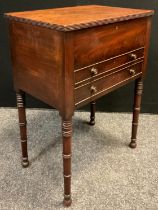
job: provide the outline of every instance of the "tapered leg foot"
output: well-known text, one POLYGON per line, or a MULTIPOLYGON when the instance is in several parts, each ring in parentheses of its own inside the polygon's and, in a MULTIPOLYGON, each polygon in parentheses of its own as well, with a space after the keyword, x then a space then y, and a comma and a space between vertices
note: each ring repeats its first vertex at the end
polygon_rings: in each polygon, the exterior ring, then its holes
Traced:
POLYGON ((25 168, 29 166, 28 156, 27 145, 27 128, 25 107, 25 93, 21 91, 20 91, 16 93, 17 100, 17 104, 19 119, 20 135, 21 144, 22 154, 22 166, 25 168))
POLYGON ((71 206, 72 200, 72 199, 67 200, 65 199, 64 198, 63 203, 64 207, 68 207, 71 206))
POLYGON ((129 147, 133 149, 137 147, 137 143, 136 142, 132 142, 132 140, 129 145, 129 147))
POLYGON ((27 158, 26 159, 22 159, 22 166, 23 168, 27 168, 29 166, 29 162, 27 158))
POLYGON ((94 124, 95 126, 95 120, 93 120, 91 119, 89 123, 89 125, 93 126, 94 124))
POLYGON ((92 103, 91 101, 90 108, 90 120, 89 125, 93 126, 94 124, 95 126, 95 106, 96 102, 94 100, 92 103))
POLYGON ((132 130, 131 141, 129 145, 129 147, 134 149, 135 148, 137 147, 137 132, 138 126, 139 116, 141 105, 141 99, 143 88, 143 82, 142 78, 138 78, 135 83, 135 87, 134 102, 133 113, 132 130))
POLYGON ((63 203, 66 207, 70 206, 72 202, 71 197, 71 159, 72 153, 71 155, 71 150, 72 126, 72 121, 71 119, 67 120, 63 119, 62 122, 62 127, 63 145, 63 167, 64 185, 64 199, 63 203))

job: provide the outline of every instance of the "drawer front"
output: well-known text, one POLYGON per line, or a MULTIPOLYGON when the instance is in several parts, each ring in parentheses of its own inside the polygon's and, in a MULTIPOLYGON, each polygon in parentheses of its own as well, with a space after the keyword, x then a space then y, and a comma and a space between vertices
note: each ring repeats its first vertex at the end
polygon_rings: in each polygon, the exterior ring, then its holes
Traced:
POLYGON ((91 65, 87 67, 76 70, 75 71, 75 84, 78 85, 83 84, 81 83, 86 83, 88 80, 95 79, 95 77, 101 76, 106 72, 117 71, 118 68, 123 67, 121 68, 125 67, 125 66, 133 63, 139 61, 144 58, 144 48, 139 48, 141 49, 134 50, 126 53, 122 55, 117 56, 101 62, 91 65))
POLYGON ((123 83, 136 77, 140 74, 141 74, 143 61, 139 63, 134 65, 132 65, 126 68, 120 69, 116 72, 110 73, 106 75, 88 83, 85 85, 79 86, 75 88, 75 104, 76 106, 87 100, 91 100, 100 96, 107 91, 112 88, 116 87, 122 83, 123 83))
POLYGON ((147 25, 146 18, 142 18, 140 19, 130 20, 122 22, 107 25, 98 27, 95 27, 88 29, 76 31, 74 35, 74 65, 75 69, 79 69, 97 62, 108 59, 115 56, 140 48, 145 46, 145 41, 147 25))

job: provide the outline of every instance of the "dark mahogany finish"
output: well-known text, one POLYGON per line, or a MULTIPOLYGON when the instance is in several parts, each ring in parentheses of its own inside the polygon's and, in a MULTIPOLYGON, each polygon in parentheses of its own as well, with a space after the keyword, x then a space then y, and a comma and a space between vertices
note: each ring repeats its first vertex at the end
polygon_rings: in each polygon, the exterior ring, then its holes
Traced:
POLYGON ((21 91, 20 91, 16 93, 17 99, 17 104, 19 119, 20 134, 21 140, 22 156, 22 166, 24 167, 28 167, 29 163, 28 159, 27 142, 27 129, 26 127, 27 123, 26 119, 25 104, 25 93, 24 93, 21 91))
POLYGON ((89 124, 91 125, 95 125, 95 116, 96 102, 94 101, 93 100, 90 104, 90 120, 89 124))
POLYGON ((136 50, 128 52, 129 53, 122 54, 118 56, 113 57, 109 59, 90 65, 87 67, 82 68, 75 70, 75 84, 78 85, 79 85, 85 81, 86 83, 92 77, 100 76, 104 74, 106 72, 116 71, 118 68, 122 68, 129 65, 134 63, 134 62, 143 60, 144 58, 144 48, 141 48, 136 50))
POLYGON ((64 206, 71 206, 71 159, 72 117, 76 108, 88 103, 91 103, 91 109, 90 124, 95 125, 95 100, 100 97, 136 79, 132 132, 130 147, 136 148, 136 138, 141 99, 142 85, 146 70, 151 22, 152 10, 141 10, 93 5, 89 6, 83 6, 33 11, 13 13, 5 14, 9 21, 11 51, 13 67, 14 87, 17 94, 17 101, 19 113, 20 131, 22 148, 23 166, 27 168, 28 164, 26 126, 26 120, 24 102, 24 94, 25 92, 33 96, 58 109, 62 120, 63 152, 64 184, 64 206))
MULTIPOLYGON (((96 31, 96 28, 92 28, 84 30, 82 30, 75 34, 74 41, 74 63, 75 69, 78 69, 91 64, 117 56, 139 48, 144 47, 145 42, 146 26, 146 19, 143 18, 121 22, 116 23, 107 25, 106 27, 104 26, 100 26, 96 31)), ((127 60, 130 61, 130 58, 127 60)))
POLYGON ((71 198, 71 154, 71 145, 72 127, 72 121, 70 120, 63 120, 62 123, 62 127, 63 145, 63 158, 64 180, 64 205, 66 206, 70 206, 72 201, 71 198))
POLYGON ((132 148, 136 148, 137 144, 136 143, 137 132, 138 124, 139 115, 141 106, 141 99, 143 88, 143 82, 142 78, 138 78, 135 82, 135 89, 134 100, 133 115, 132 130, 131 142, 130 142, 129 146, 132 148))
POLYGON ((132 65, 129 66, 122 69, 122 67, 114 71, 116 72, 109 72, 105 74, 100 77, 93 78, 88 82, 79 86, 76 86, 75 89, 75 105, 79 106, 87 101, 98 98, 99 97, 102 95, 104 95, 105 92, 110 90, 111 88, 115 88, 119 85, 123 85, 123 82, 126 82, 141 75, 143 73, 141 72, 142 66, 142 62, 139 62, 139 63, 132 65), (94 86, 94 90, 92 90, 93 88, 94 86))

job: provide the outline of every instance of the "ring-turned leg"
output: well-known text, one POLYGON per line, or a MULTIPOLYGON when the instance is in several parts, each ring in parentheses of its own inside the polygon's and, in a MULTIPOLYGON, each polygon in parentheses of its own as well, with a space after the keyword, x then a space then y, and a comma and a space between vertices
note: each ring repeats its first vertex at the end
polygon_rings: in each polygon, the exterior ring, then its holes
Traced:
POLYGON ((96 102, 94 101, 93 100, 90 104, 90 120, 89 124, 91 125, 95 125, 95 108, 96 102))
POLYGON ((63 145, 63 164, 64 186, 64 198, 63 202, 64 206, 70 206, 72 201, 71 198, 71 147, 72 129, 72 120, 64 120, 63 118, 62 123, 62 127, 63 145))
POLYGON ((136 148, 137 144, 137 134, 138 124, 139 116, 141 105, 141 99, 143 88, 143 80, 142 78, 138 78, 135 82, 135 87, 134 102, 133 113, 132 130, 131 141, 129 145, 132 148, 136 148))
POLYGON ((22 165, 23 167, 27 167, 29 164, 28 158, 27 145, 27 135, 26 120, 25 103, 25 93, 20 91, 16 93, 17 100, 17 104, 19 119, 20 134, 21 140, 22 156, 22 165))

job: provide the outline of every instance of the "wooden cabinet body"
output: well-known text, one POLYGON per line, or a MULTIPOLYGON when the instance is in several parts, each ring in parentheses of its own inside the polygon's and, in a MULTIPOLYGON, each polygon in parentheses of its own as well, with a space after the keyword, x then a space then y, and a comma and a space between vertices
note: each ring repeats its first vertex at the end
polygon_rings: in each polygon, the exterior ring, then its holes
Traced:
MULTIPOLYGON (((65 158, 70 156, 71 118, 76 108, 88 103, 93 102, 98 98, 134 80, 143 79, 146 73, 147 57, 148 53, 152 11, 150 10, 139 10, 109 7, 92 5, 93 6, 82 6, 66 8, 45 10, 6 14, 9 20, 10 37, 11 51, 13 67, 14 87, 17 92, 22 91, 31 95, 58 109, 63 121, 63 138, 68 138, 67 142, 64 142, 64 153, 65 157, 64 161, 65 187, 65 195, 70 194, 70 179, 67 178, 70 173, 70 158, 65 158)), ((66 201, 71 200, 65 197, 66 201)))

